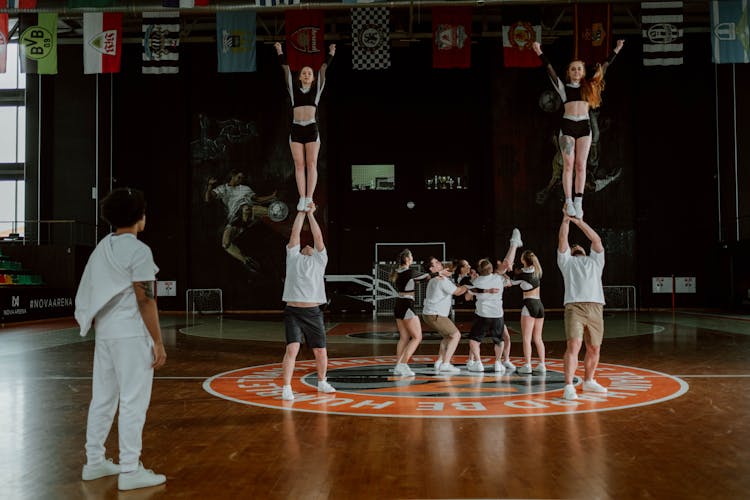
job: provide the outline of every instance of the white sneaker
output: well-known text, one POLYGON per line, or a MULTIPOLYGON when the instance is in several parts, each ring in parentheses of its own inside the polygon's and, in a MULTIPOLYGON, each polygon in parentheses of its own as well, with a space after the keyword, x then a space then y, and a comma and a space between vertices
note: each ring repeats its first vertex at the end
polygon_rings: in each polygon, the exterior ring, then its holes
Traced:
POLYGON ((583 217, 582 201, 582 197, 578 196, 580 197, 575 197, 573 202, 575 211, 575 217, 578 219, 582 219, 583 217))
POLYGON ((330 385, 327 381, 323 380, 325 381, 319 381, 317 385, 317 388, 318 392, 329 393, 335 393, 336 389, 330 385))
POLYGON ((495 362, 494 365, 494 372, 497 374, 504 374, 506 370, 504 365, 503 364, 499 362, 495 362))
POLYGON ((470 367, 468 365, 467 368, 468 370, 474 372, 484 372, 484 367, 481 361, 474 361, 470 367))
POLYGON ((443 363, 441 358, 438 358, 434 363, 434 369, 436 373, 438 373, 442 364, 443 363))
POLYGON ((84 465, 82 472, 82 480, 87 481, 98 479, 107 476, 118 474, 120 473, 120 469, 119 465, 113 463, 113 459, 108 459, 96 465, 84 465))
POLYGON ((508 360, 503 362, 503 365, 508 373, 514 373, 516 370, 516 366, 513 364, 508 360))
POLYGON ((563 398, 567 400, 574 400, 578 399, 578 397, 576 391, 575 386, 571 384, 568 384, 564 386, 563 398))
POLYGON ((281 398, 286 401, 290 401, 295 399, 295 397, 292 390, 291 385, 284 385, 282 389, 282 394, 281 398))
POLYGON ((415 376, 415 373, 409 368, 408 364, 404 363, 397 363, 393 371, 395 375, 404 376, 415 376))
POLYGON ((120 473, 118 479, 118 490, 129 490, 160 485, 166 482, 166 476, 161 474, 155 474, 152 470, 144 468, 142 463, 139 462, 138 470, 128 473, 120 473))
POLYGON ((570 199, 566 199, 565 204, 566 214, 570 217, 575 217, 576 215, 576 210, 574 206, 573 201, 570 199))
POLYGON ((523 374, 531 374, 533 370, 532 369, 530 364, 526 364, 519 368, 518 369, 518 373, 523 374))
POLYGON ((548 372, 544 363, 539 363, 536 368, 536 372, 537 371, 544 374, 544 373, 548 372))
POLYGON ((607 388, 599 384, 596 380, 592 379, 592 380, 583 382, 583 391, 588 392, 603 393, 607 393, 607 388))
POLYGON ((475 361, 473 365, 472 363, 471 368, 467 367, 470 372, 484 372, 484 366, 481 361, 475 361))
POLYGON ((306 211, 306 198, 304 197, 300 197, 296 208, 298 212, 301 212, 306 211))
POLYGON ((309 212, 310 211, 310 207, 308 206, 313 203, 313 199, 309 197, 306 197, 305 200, 305 205, 304 210, 305 212, 309 212))
POLYGON ((520 232, 517 228, 513 228, 512 235, 510 240, 510 244, 513 246, 518 247, 522 247, 523 245, 520 232))
POLYGON ((443 363, 440 365, 439 372, 442 373, 460 373, 461 370, 457 367, 453 365, 450 363, 443 363))

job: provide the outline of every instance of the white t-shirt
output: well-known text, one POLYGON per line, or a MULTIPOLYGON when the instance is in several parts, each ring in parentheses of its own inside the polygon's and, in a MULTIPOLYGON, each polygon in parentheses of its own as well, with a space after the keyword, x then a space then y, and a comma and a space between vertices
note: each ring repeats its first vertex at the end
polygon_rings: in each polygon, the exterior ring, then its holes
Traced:
POLYGON ((300 253, 300 245, 296 245, 291 248, 287 247, 286 270, 282 300, 286 302, 301 302, 323 304, 327 302, 325 290, 324 274, 328 259, 326 248, 321 251, 313 250, 313 254, 309 256, 300 253))
POLYGON ((572 256, 569 248, 564 252, 558 252, 557 262, 563 276, 565 287, 564 304, 586 302, 605 304, 603 289, 601 278, 605 262, 604 252, 597 253, 591 249, 589 256, 572 256))
MULTIPOLYGON (((137 303, 134 289, 131 285, 113 297, 96 315, 95 323, 96 339, 114 339, 150 336, 141 316, 137 303)), ((112 253, 122 267, 130 273, 130 282, 153 282, 158 269, 154 262, 151 249, 130 232, 118 235, 113 235, 111 239, 112 253)))
POLYGON ((252 197, 256 194, 249 186, 240 184, 241 185, 231 186, 228 184, 223 184, 213 189, 212 191, 216 197, 222 201, 227 209, 228 221, 232 221, 237 216, 242 205, 247 203, 251 208, 253 205, 252 197))
POLYGON ((499 293, 480 293, 475 295, 475 300, 476 314, 481 317, 488 318, 499 318, 503 317, 503 294, 505 282, 503 276, 493 273, 477 277, 472 283, 475 287, 480 288, 485 290, 495 288, 499 289, 499 293))
POLYGON ((443 277, 436 277, 430 279, 427 285, 425 295, 422 314, 427 315, 436 315, 445 317, 449 316, 452 304, 453 292, 458 288, 450 279, 443 277))

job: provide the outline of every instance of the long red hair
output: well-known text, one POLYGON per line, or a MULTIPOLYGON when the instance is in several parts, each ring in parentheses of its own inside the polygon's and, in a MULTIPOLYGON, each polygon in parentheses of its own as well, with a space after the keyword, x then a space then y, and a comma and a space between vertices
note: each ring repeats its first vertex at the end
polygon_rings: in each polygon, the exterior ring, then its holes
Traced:
POLYGON ((601 94, 605 87, 604 74, 604 70, 601 65, 597 63, 594 75, 589 79, 585 78, 581 80, 581 93, 584 100, 588 102, 590 107, 594 109, 598 108, 601 104, 602 100, 601 94))

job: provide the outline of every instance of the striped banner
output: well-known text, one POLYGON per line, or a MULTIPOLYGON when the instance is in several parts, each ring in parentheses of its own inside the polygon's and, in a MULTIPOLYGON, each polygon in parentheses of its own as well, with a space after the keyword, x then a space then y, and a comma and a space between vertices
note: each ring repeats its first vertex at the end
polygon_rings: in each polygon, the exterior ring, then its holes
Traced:
POLYGON ((651 1, 641 3, 641 15, 643 42, 643 66, 671 66, 683 64, 683 1, 651 1))
POLYGON ((142 29, 143 39, 142 74, 175 74, 179 72, 179 49, 180 33, 179 12, 144 12, 142 29))
POLYGON ((748 21, 748 0, 721 0, 712 2, 710 7, 712 42, 712 62, 717 63, 750 63, 750 29, 748 21))

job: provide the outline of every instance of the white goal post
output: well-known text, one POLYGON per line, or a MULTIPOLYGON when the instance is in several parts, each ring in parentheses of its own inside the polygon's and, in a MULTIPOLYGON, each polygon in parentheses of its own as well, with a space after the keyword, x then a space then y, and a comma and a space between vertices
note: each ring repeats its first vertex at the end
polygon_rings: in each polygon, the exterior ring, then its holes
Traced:
MULTIPOLYGON (((389 278, 390 272, 399 264, 396 260, 398 254, 404 249, 409 248, 414 258, 412 269, 422 269, 423 262, 431 256, 438 258, 444 263, 446 259, 446 242, 376 242, 373 269, 373 285, 372 289, 373 315, 387 315, 393 313, 398 293, 389 278)), ((415 293, 415 312, 420 314, 424 297, 424 286, 417 286, 415 293)))
POLYGON ((637 311, 637 291, 635 286, 629 285, 609 285, 604 287, 603 285, 605 302, 606 302, 605 309, 612 311, 637 311))
POLYGON ((223 297, 222 290, 218 288, 212 288, 208 289, 186 289, 186 312, 194 314, 223 314, 223 297))

